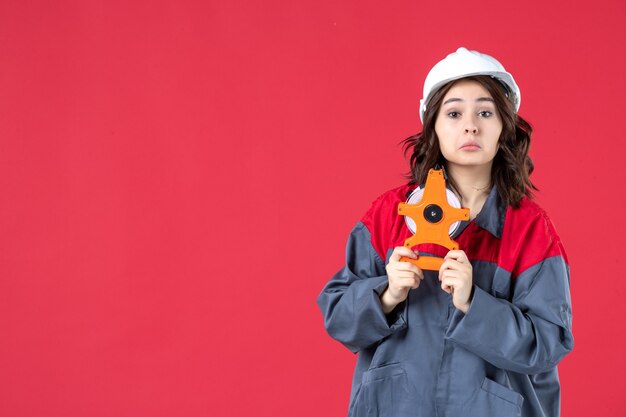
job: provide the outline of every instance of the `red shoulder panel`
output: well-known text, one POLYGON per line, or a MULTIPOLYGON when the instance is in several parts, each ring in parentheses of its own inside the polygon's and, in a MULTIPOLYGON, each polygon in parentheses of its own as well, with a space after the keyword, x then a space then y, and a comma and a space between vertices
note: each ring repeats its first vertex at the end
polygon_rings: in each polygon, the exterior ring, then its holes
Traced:
POLYGON ((386 258, 387 249, 394 247, 397 243, 393 241, 395 236, 402 234, 401 228, 405 227, 408 233, 404 232, 407 236, 411 234, 405 226, 403 216, 398 215, 397 211, 398 203, 406 201, 406 194, 412 188, 406 184, 389 191, 383 194, 374 201, 368 211, 361 220, 370 232, 372 245, 384 262, 386 258))
POLYGON ((567 262, 567 258, 559 237, 551 221, 545 212, 535 202, 525 197, 518 208, 508 207, 503 231, 499 262, 499 266, 512 272, 512 277, 516 277, 527 269, 549 257, 559 255, 567 262))

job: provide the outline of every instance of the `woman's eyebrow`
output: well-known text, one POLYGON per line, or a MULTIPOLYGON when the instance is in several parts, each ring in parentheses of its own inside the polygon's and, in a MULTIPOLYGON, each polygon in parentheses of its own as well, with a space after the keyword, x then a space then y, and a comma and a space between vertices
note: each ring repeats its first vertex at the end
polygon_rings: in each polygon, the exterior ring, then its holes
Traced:
MULTIPOLYGON (((460 102, 465 101, 461 98, 459 98, 453 97, 448 99, 443 102, 444 105, 453 102, 460 102)), ((495 103, 494 99, 490 97, 480 97, 475 100, 477 102, 487 101, 490 102, 495 103)))

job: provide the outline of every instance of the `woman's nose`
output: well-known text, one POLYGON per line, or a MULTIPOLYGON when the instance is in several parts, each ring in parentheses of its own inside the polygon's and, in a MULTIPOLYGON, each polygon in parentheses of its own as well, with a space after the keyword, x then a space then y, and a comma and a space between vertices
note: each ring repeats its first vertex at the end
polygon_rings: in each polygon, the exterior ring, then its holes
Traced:
POLYGON ((465 133, 469 133, 476 134, 478 133, 478 129, 476 125, 472 123, 469 124, 465 126, 465 133))

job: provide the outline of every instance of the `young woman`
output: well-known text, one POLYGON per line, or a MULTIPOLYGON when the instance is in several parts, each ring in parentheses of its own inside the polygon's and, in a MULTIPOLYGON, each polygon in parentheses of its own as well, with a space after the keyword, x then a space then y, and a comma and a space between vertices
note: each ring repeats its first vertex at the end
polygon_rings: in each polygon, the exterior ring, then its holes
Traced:
POLYGON ((326 285, 318 299, 328 333, 358 355, 352 386, 349 413, 351 417, 457 416, 461 417, 560 416, 560 388, 556 365, 573 348, 568 262, 560 240, 546 213, 532 199, 533 185, 529 178, 534 166, 528 156, 531 127, 517 114, 522 96, 512 76, 492 57, 462 47, 434 66, 426 78, 420 112, 424 131, 405 140, 405 150, 410 154, 411 182, 381 195, 351 232, 347 245, 346 264, 326 285), (449 251, 435 244, 423 244, 411 249, 402 246, 412 233, 396 209, 417 188, 424 185, 429 170, 437 165, 445 167, 447 185, 470 212, 470 221, 462 222, 452 236, 461 249, 449 251), (439 271, 425 271, 400 257, 439 256, 445 259, 439 271))

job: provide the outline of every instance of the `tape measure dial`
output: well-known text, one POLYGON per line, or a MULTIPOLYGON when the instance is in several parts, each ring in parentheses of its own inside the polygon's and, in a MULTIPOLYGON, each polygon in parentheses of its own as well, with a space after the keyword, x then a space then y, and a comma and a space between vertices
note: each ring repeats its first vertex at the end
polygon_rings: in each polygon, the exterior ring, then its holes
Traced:
MULTIPOLYGON (((410 194, 406 202, 408 204, 416 204, 421 201, 424 193, 424 189, 419 187, 410 194)), ((447 200, 450 205, 455 208, 461 208, 461 204, 458 198, 451 190, 446 188, 446 194, 447 200)), ((404 216, 405 222, 411 233, 415 234, 416 230, 415 221, 408 216, 404 216)), ((449 236, 453 236, 456 231, 460 227, 461 221, 457 221, 452 223, 450 227, 448 232, 449 236)))

